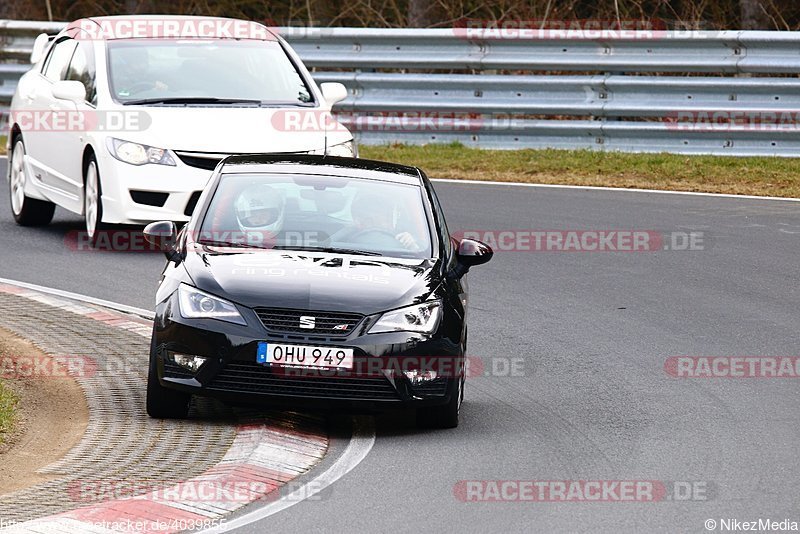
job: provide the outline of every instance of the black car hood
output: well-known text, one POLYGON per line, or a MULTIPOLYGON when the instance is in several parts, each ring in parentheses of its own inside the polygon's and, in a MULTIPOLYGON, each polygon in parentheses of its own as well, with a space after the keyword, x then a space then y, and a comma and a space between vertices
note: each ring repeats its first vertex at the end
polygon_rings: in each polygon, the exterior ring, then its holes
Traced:
POLYGON ((264 250, 236 250, 196 245, 187 251, 185 268, 197 288, 248 307, 271 307, 325 311, 351 312, 369 315, 427 300, 439 284, 438 260, 403 259, 308 252, 264 250))

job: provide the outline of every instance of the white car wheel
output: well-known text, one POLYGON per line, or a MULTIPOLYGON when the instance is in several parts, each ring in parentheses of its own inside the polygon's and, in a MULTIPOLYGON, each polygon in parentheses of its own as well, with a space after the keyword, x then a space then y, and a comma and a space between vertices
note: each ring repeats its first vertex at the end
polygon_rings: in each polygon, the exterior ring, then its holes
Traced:
POLYGON ((12 215, 17 223, 24 226, 37 226, 50 224, 55 210, 55 204, 46 201, 30 198, 25 195, 25 188, 28 178, 25 165, 25 146, 20 136, 14 142, 9 164, 9 186, 12 215))
POLYGON ((84 199, 85 220, 87 235, 90 240, 94 240, 99 229, 100 205, 100 195, 99 180, 96 162, 93 158, 87 166, 86 173, 86 181, 84 199))
POLYGON ((24 164, 24 156, 25 152, 23 143, 20 141, 15 144, 12 154, 12 158, 10 164, 10 182, 12 211, 15 216, 19 216, 22 210, 24 203, 24 187, 26 178, 24 164))

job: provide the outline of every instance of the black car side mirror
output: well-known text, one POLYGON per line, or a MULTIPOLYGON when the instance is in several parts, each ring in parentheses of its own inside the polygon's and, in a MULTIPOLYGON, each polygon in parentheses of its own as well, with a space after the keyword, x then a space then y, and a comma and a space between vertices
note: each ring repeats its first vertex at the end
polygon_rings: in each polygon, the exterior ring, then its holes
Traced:
POLYGON ((175 248, 177 233, 177 228, 174 222, 168 221, 160 221, 148 224, 144 230, 144 236, 147 241, 163 252, 169 261, 174 261, 178 264, 179 256, 175 248))
POLYGON ((451 272, 452 276, 459 278, 468 272, 471 267, 484 264, 491 260, 493 256, 493 250, 487 245, 479 241, 465 238, 460 241, 456 254, 457 264, 451 272))

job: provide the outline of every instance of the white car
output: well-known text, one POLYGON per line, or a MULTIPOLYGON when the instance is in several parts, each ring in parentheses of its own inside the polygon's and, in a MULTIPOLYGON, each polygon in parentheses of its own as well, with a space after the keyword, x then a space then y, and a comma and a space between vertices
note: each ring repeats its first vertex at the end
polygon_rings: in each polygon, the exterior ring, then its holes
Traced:
POLYGON ((335 82, 316 85, 297 55, 282 38, 262 25, 246 21, 170 16, 169 21, 203 28, 205 33, 187 38, 164 31, 156 16, 85 18, 78 27, 73 24, 52 39, 43 34, 36 39, 32 55, 33 68, 20 79, 11 105, 8 140, 8 175, 13 216, 20 225, 43 225, 51 222, 56 204, 84 217, 90 242, 107 224, 144 224, 158 220, 187 221, 217 162, 229 154, 273 153, 316 154, 357 157, 352 133, 330 117, 331 106, 348 95, 344 86, 335 82), (107 30, 113 28, 130 28, 131 23, 145 22, 143 35, 107 30), (233 36, 229 30, 232 22, 245 30, 233 36))

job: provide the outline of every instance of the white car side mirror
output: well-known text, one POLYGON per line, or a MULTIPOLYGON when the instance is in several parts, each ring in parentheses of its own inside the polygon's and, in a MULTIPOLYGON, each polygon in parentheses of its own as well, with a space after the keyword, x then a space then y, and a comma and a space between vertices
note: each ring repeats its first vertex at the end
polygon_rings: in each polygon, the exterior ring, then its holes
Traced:
POLYGON ((49 43, 49 37, 46 33, 42 33, 37 36, 34 42, 31 54, 30 59, 31 64, 37 64, 44 56, 46 50, 49 43))
POLYGON ((53 84, 52 89, 52 93, 55 98, 63 100, 71 101, 76 103, 80 103, 84 101, 86 97, 86 90, 84 84, 78 81, 58 81, 53 84))
POLYGON ((338 82, 327 82, 321 84, 320 87, 322 94, 328 104, 332 106, 337 103, 343 100, 348 96, 348 92, 345 86, 338 82))

